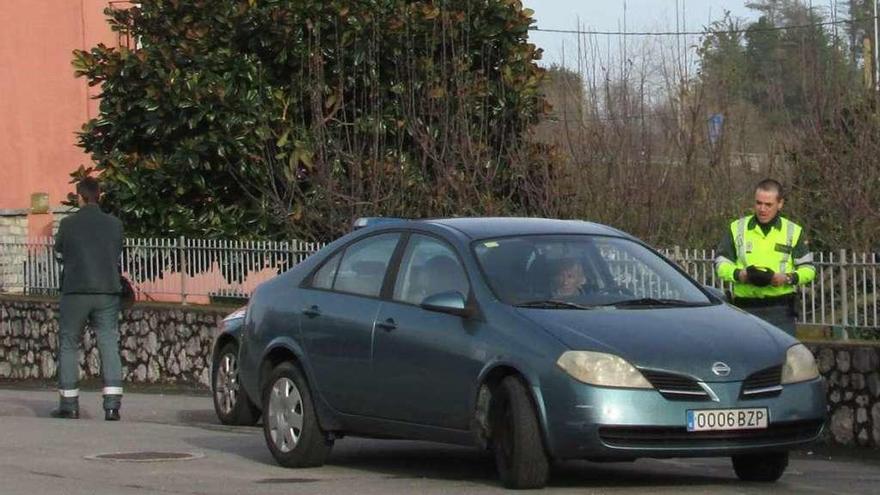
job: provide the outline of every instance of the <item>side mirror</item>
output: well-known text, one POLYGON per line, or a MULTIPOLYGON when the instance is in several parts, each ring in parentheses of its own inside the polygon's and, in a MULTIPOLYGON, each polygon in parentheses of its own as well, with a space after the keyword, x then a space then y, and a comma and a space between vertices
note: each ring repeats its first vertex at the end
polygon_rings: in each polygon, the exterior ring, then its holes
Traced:
POLYGON ((467 306, 466 297, 457 291, 447 291, 429 296, 422 301, 420 307, 426 310, 440 312, 465 317, 470 316, 472 312, 467 306))
POLYGON ((729 302, 725 292, 721 289, 714 287, 715 286, 703 285, 704 289, 712 295, 720 300, 725 302, 729 302))

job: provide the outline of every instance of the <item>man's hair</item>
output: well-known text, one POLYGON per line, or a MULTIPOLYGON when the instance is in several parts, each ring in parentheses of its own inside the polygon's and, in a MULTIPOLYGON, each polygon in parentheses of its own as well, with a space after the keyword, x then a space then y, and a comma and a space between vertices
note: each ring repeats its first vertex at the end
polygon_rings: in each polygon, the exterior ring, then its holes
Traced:
POLYGON ((758 183, 756 186, 756 190, 760 190, 777 193, 777 199, 781 200, 784 199, 784 191, 783 187, 781 183, 775 180, 770 178, 766 178, 758 183))
POLYGON ((100 195, 100 187, 99 182, 94 178, 90 177, 86 177, 77 183, 76 190, 77 194, 83 197, 87 203, 97 203, 100 195))

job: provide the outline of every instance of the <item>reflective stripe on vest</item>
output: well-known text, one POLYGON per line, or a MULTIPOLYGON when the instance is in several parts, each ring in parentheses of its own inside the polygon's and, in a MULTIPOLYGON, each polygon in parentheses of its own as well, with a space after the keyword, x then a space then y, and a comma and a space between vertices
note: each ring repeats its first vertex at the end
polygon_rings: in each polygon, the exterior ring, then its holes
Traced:
MULTIPOLYGON (((795 225, 793 222, 783 219, 782 220, 786 225, 786 246, 789 246, 789 248, 793 249, 793 240, 795 225)), ((786 273, 787 264, 791 255, 791 251, 784 253, 781 259, 778 271, 776 272, 780 273, 786 273)))
POLYGON ((746 260, 745 234, 745 230, 749 217, 742 217, 737 222, 736 249, 738 262, 744 267, 749 265, 746 260))

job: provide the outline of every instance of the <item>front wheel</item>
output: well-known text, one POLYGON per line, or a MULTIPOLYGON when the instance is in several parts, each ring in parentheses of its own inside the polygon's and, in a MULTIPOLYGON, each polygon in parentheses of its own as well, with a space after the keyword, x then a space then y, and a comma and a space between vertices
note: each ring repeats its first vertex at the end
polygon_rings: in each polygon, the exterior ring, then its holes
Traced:
POLYGON ((738 455, 732 456, 732 461, 735 472, 739 479, 745 481, 768 482, 775 482, 782 476, 788 465, 789 460, 789 456, 788 452, 775 452, 777 453, 738 455))
POLYGON ((533 403, 523 382, 516 377, 510 376, 503 379, 496 392, 496 397, 492 409, 492 441, 498 473, 504 487, 516 489, 543 488, 547 482, 549 470, 549 461, 544 448, 540 427, 533 403))
POLYGON ((308 385, 301 371, 290 362, 277 365, 267 380, 263 395, 263 427, 265 440, 270 451, 279 464, 286 467, 315 467, 323 465, 332 447, 333 443, 320 428, 308 385))
POLYGON ((240 385, 238 369, 238 347, 236 343, 230 342, 224 345, 214 358, 212 373, 212 394, 215 411, 221 423, 228 425, 239 425, 250 426, 256 424, 260 416, 260 411, 243 390, 240 385))

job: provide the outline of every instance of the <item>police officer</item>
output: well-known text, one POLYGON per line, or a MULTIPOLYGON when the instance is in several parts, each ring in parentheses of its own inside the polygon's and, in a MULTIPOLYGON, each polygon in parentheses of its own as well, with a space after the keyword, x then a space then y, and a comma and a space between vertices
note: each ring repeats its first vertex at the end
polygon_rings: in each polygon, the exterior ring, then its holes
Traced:
POLYGON ((53 417, 75 419, 79 417, 79 348, 83 332, 87 322, 95 331, 102 367, 105 420, 115 421, 120 419, 119 412, 123 390, 118 331, 121 283, 118 265, 123 243, 123 228, 119 219, 100 210, 98 203, 100 188, 96 179, 89 177, 81 180, 76 187, 80 208, 78 212, 62 220, 55 241, 55 249, 63 265, 62 273, 58 346, 58 381, 60 397, 60 407, 51 413, 53 417))
POLYGON ((812 253, 808 251, 807 243, 801 226, 780 215, 784 202, 783 185, 772 179, 765 179, 756 185, 754 214, 737 219, 730 224, 719 246, 715 262, 717 275, 724 280, 733 283, 733 304, 775 325, 794 337, 795 331, 795 306, 796 286, 808 283, 816 277, 812 253))

